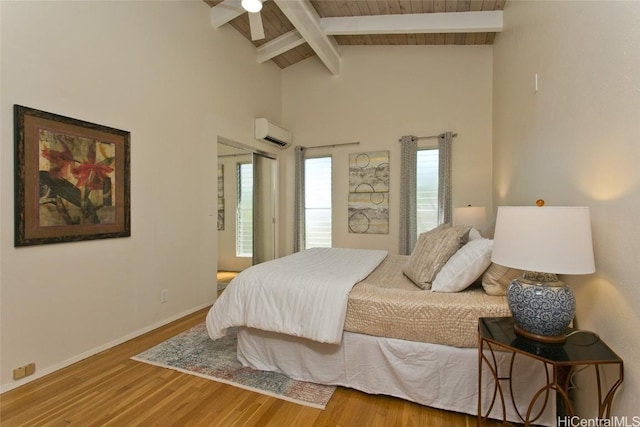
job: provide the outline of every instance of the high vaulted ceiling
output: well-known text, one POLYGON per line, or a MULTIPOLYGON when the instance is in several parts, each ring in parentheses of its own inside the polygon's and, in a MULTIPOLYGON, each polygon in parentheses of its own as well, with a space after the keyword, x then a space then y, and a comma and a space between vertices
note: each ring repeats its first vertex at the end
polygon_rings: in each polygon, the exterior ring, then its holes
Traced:
MULTIPOLYGON (((338 75, 340 71, 339 45, 473 45, 492 44, 497 32, 502 31, 502 13, 506 0, 269 0, 264 2, 259 16, 263 24, 265 38, 252 42, 256 47, 257 62, 273 61, 283 69, 316 54, 332 74, 338 75)), ((229 24, 251 41, 250 15, 240 7, 240 0, 204 0, 211 8, 211 21, 214 28, 229 24)))

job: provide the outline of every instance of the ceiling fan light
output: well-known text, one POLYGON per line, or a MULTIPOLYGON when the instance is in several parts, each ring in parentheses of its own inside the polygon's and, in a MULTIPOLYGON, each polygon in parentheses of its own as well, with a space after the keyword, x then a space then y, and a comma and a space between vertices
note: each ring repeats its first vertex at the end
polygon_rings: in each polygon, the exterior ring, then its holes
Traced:
POLYGON ((254 13, 259 12, 262 8, 262 0, 242 0, 241 2, 241 6, 248 12, 254 13))

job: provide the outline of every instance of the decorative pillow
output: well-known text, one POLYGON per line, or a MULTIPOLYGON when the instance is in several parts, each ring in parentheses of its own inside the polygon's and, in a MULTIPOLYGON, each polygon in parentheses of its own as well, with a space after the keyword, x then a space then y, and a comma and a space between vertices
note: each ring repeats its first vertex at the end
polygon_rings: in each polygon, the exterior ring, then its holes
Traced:
POLYGON ((503 266, 495 263, 492 263, 482 277, 482 285, 485 291, 488 295, 499 296, 505 295, 508 287, 512 280, 522 275, 523 270, 515 269, 503 266))
POLYGON ((491 265, 491 255, 493 244, 493 240, 481 238, 470 241, 461 248, 449 259, 436 276, 432 284, 431 290, 437 292, 458 292, 465 289, 481 276, 484 271, 491 265))
POLYGON ((478 239, 482 239, 483 237, 479 231, 474 228, 471 228, 469 232, 469 236, 468 240, 470 241, 478 239))
POLYGON ((427 290, 431 288, 431 283, 439 271, 449 259, 461 246, 467 242, 470 226, 452 226, 445 224, 420 235, 413 252, 403 269, 403 273, 419 287, 427 290))

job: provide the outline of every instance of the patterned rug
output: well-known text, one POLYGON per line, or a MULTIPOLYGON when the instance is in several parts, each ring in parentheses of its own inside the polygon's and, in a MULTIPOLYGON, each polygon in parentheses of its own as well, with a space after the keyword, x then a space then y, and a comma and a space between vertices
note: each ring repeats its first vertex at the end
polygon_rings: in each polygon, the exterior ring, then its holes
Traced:
POLYGON ((293 380, 282 374, 255 370, 243 367, 236 357, 237 340, 234 328, 230 329, 226 337, 213 341, 208 337, 205 324, 202 323, 190 329, 133 357, 134 360, 198 376, 307 406, 324 409, 333 394, 335 387, 293 380))

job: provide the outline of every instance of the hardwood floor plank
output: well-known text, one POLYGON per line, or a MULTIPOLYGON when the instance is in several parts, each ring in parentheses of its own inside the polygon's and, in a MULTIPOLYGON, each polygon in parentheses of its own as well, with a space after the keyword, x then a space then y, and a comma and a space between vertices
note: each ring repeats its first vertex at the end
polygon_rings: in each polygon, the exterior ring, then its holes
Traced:
POLYGON ((311 427, 338 426, 427 426, 432 427, 475 426, 475 417, 434 409, 388 396, 366 394, 339 386, 324 411, 300 405, 191 375, 131 360, 133 356, 203 321, 208 310, 204 309, 18 388, 0 395, 0 423, 3 427, 24 426, 83 426, 208 426, 307 426, 311 427))

